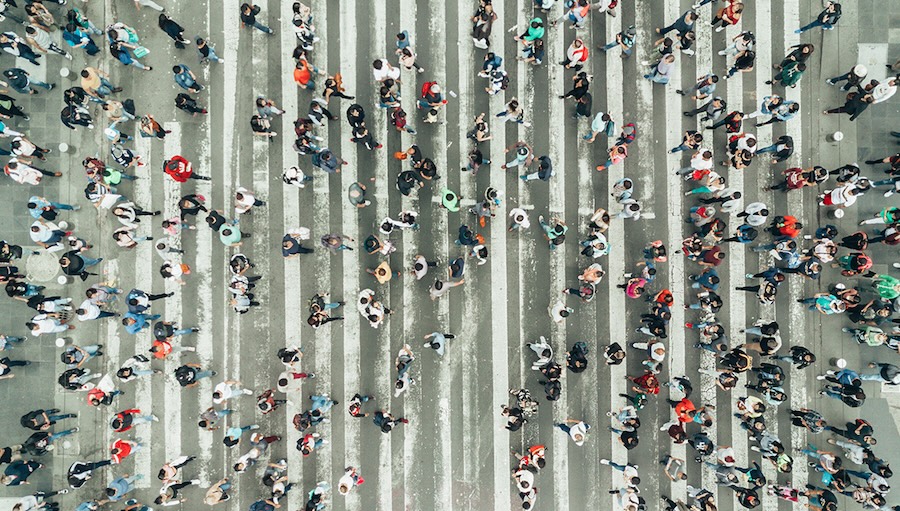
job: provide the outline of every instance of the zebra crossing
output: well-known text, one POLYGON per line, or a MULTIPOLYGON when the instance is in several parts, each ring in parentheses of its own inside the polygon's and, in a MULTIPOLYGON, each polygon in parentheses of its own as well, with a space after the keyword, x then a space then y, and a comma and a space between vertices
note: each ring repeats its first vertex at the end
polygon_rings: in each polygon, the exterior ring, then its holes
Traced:
MULTIPOLYGON (((488 97, 477 74, 483 52, 470 46, 470 17, 476 2, 388 0, 379 3, 310 1, 319 37, 312 60, 319 69, 341 73, 348 91, 365 108, 371 131, 384 148, 370 153, 349 140, 342 115, 350 101, 333 98, 328 108, 341 119, 316 132, 347 164, 337 176, 316 171, 292 150, 291 120, 304 115, 311 96, 291 80, 293 39, 289 2, 257 0, 276 31, 272 37, 253 29, 238 30, 238 0, 170 5, 174 19, 185 19, 220 47, 225 65, 195 66, 191 49, 179 52, 148 32, 162 74, 168 62, 184 61, 207 83, 208 119, 189 119, 171 109, 170 84, 141 83, 127 70, 106 65, 136 96, 147 93, 156 116, 173 132, 162 142, 139 138, 134 145, 147 162, 133 188, 135 202, 146 209, 163 209, 165 219, 177 215, 177 199, 191 188, 206 198, 208 208, 231 212, 234 190, 243 184, 268 203, 240 223, 253 236, 237 249, 224 248, 204 225, 180 235, 190 273, 185 287, 159 277, 159 260, 148 243, 129 253, 116 253, 107 241, 97 246, 117 255, 104 266, 120 287, 177 292, 160 307, 166 320, 202 329, 184 342, 197 345, 197 353, 175 354, 165 364, 165 377, 139 378, 116 405, 151 409, 163 419, 140 434, 149 448, 134 455, 134 471, 149 476, 138 482, 143 496, 155 494, 157 467, 180 454, 200 454, 191 466, 206 487, 226 475, 236 481, 236 496, 222 507, 241 511, 264 494, 259 482, 264 463, 239 476, 230 468, 245 446, 225 450, 221 431, 209 433, 196 428, 197 414, 209 405, 212 386, 223 379, 239 379, 258 392, 270 387, 281 368, 273 356, 278 347, 296 344, 304 349, 303 367, 317 374, 276 413, 262 417, 247 397, 237 403, 229 425, 261 424, 261 432, 284 437, 269 449, 269 460, 287 459, 289 479, 296 484, 287 500, 288 509, 302 509, 308 491, 323 479, 334 486, 346 466, 357 466, 367 481, 346 498, 335 494, 328 505, 335 509, 519 509, 509 453, 537 443, 548 445, 548 468, 537 475, 537 509, 613 509, 621 475, 598 464, 600 457, 640 464, 642 495, 654 510, 660 494, 684 498, 685 482, 669 483, 657 463, 667 452, 686 460, 694 455, 657 432, 672 414, 662 394, 642 411, 641 446, 628 452, 607 429, 606 411, 620 408, 629 386, 623 376, 638 374, 642 353, 629 348, 627 365, 605 366, 599 356, 605 343, 644 340, 631 332, 646 309, 616 288, 647 242, 661 238, 673 253, 686 233, 683 220, 688 206, 681 179, 671 173, 687 155, 668 153, 685 131, 702 125, 680 114, 688 106, 673 90, 712 70, 721 76, 726 69, 715 52, 742 29, 757 35, 757 69, 719 83, 731 109, 753 110, 770 88, 764 84, 783 51, 801 40, 791 29, 818 7, 809 1, 754 2, 739 25, 716 35, 709 26, 710 6, 701 8, 695 57, 678 56, 672 83, 664 88, 642 79, 641 60, 651 60, 654 31, 683 13, 689 3, 638 1, 620 7, 616 17, 593 13, 589 28, 576 33, 589 45, 595 111, 609 112, 618 125, 635 121, 639 135, 626 162, 599 173, 592 169, 606 157, 604 143, 583 141, 590 120, 571 121, 572 105, 556 98, 570 86, 571 74, 555 63, 576 34, 563 23, 547 30, 547 55, 541 67, 515 61, 520 48, 507 29, 540 14, 529 0, 493 0, 498 16, 491 45, 510 73, 513 87, 505 94, 488 97), (360 245, 383 218, 409 208, 419 212, 421 228, 392 236, 399 250, 388 257, 393 269, 405 269, 417 253, 445 264, 465 251, 452 242, 459 224, 475 225, 465 208, 452 214, 431 200, 445 186, 475 201, 492 185, 504 199, 484 233, 492 256, 483 268, 468 257, 465 285, 434 302, 427 300, 427 283, 406 273, 382 286, 364 272, 383 258, 366 254, 360 245), (586 220, 597 206, 617 212, 608 192, 623 176, 635 179, 638 200, 656 219, 614 219, 608 232, 613 254, 601 262, 608 273, 602 294, 588 304, 568 302, 577 312, 564 323, 555 326, 544 311, 589 263, 577 253, 586 220), (540 412, 521 432, 507 433, 498 408, 509 401, 508 389, 526 387, 541 394, 525 344, 546 335, 559 359, 576 340, 588 341, 593 356, 587 372, 564 375, 561 400, 541 403, 540 412), (402 104, 418 134, 396 133, 379 107, 370 68, 374 58, 393 60, 394 34, 407 29, 426 73, 402 70, 402 104), (306 459, 294 447, 299 437, 291 417, 307 407, 309 394, 329 394, 341 402, 317 429, 330 442, 306 459), (229 306, 227 259, 236 252, 246 253, 263 277, 255 291, 263 305, 240 317, 229 306), (326 233, 340 232, 356 240, 355 250, 334 254, 318 248, 315 254, 282 261, 277 246, 284 232, 302 226, 312 228, 312 243, 326 233), (391 156, 414 143, 436 162, 441 178, 407 198, 396 193, 393 179, 405 165, 391 156), (549 183, 520 181, 516 173, 500 170, 506 146, 523 139, 553 159, 556 174, 549 183), (411 420, 388 436, 346 414, 345 403, 355 392, 376 394, 375 406, 411 420), (493 163, 475 177, 459 172, 470 146, 466 134, 473 117, 486 111, 494 138, 483 147, 493 163), (444 124, 422 124, 414 102, 422 79, 435 80, 456 94, 441 114, 444 124), (252 136, 247 126, 257 94, 272 98, 286 111, 273 142, 252 136), (307 297, 323 290, 346 303, 341 320, 314 331, 303 325, 307 297), (174 154, 183 154, 214 180, 183 185, 160 179, 159 165, 174 154), (372 288, 393 312, 377 331, 364 323, 351 305, 362 288, 372 288), (416 356, 412 369, 417 384, 400 398, 393 398, 394 358, 402 345, 410 344, 416 356), (539 215, 560 217, 570 226, 569 243, 550 253, 536 223, 539 215), (639 31, 635 54, 627 60, 595 50, 632 23, 639 31), (190 361, 219 372, 192 389, 181 389, 171 376, 175 368, 190 361), (583 419, 593 426, 583 447, 575 447, 554 425, 568 418, 583 419), (498 122, 494 116, 513 95, 523 101, 531 126, 498 122), (421 337, 435 330, 457 333, 442 359, 422 347, 421 337), (280 185, 280 170, 295 164, 316 177, 304 190, 280 185), (507 209, 531 204, 531 231, 507 233, 507 209), (345 200, 346 189, 357 180, 367 187, 374 204, 360 211, 345 200), (154 86, 164 90, 164 99, 151 95, 154 86)), ((675 300, 662 379, 687 374, 697 385, 703 404, 715 405, 719 417, 709 436, 720 445, 732 445, 741 466, 758 459, 730 410, 742 387, 727 395, 697 369, 714 367, 710 354, 689 348, 695 334, 680 327, 694 316, 679 307, 694 298, 684 276, 697 268, 674 255, 661 268, 654 289, 671 288, 675 300)), ((767 255, 753 256, 737 246, 729 248, 722 294, 727 305, 719 315, 734 346, 744 339, 739 331, 758 317, 780 320, 787 340, 799 339, 815 322, 794 299, 807 295, 804 282, 793 278, 775 310, 759 308, 733 289, 746 274, 768 266, 767 255)), ((811 201, 800 193, 777 196, 761 189, 778 169, 758 159, 750 170, 727 172, 728 185, 745 191, 744 203, 759 201, 810 217, 811 201)), ((790 401, 766 418, 770 428, 795 446, 805 445, 805 433, 784 420, 785 409, 809 403, 807 380, 812 372, 790 369, 790 401)), ((148 344, 148 333, 127 337, 111 322, 99 333, 107 347, 105 369, 111 372, 148 344)), ((806 166, 804 119, 753 130, 764 145, 786 131, 797 143, 791 166, 806 166)), ((720 509, 738 508, 730 490, 716 487, 713 472, 689 463, 687 484, 713 489, 720 509)), ((95 434, 77 436, 78 453, 105 451, 112 439, 101 412, 95 434)), ((795 463, 791 483, 800 488, 808 477, 803 463, 795 463)), ((763 494, 764 510, 788 509, 787 503, 763 494)), ((107 3, 103 12, 128 20, 132 11, 107 3)), ((806 100, 810 94, 803 85, 785 92, 786 99, 806 100)), ((721 159, 724 141, 719 134, 704 142, 721 159)), ((769 480, 788 481, 765 464, 769 480)))

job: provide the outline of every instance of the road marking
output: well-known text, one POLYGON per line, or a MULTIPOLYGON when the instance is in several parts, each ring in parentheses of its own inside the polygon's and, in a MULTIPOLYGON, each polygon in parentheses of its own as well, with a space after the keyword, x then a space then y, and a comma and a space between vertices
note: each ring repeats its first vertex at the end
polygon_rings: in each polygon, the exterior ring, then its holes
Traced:
MULTIPOLYGON (((284 283, 283 281, 285 346, 301 345, 301 330, 303 323, 302 297, 305 291, 301 283, 301 259, 310 256, 302 255, 291 259, 283 259, 284 269, 284 283)), ((304 397, 311 385, 304 382, 303 390, 286 396, 289 401, 284 407, 285 431, 285 446, 289 478, 295 481, 304 481, 303 456, 294 447, 302 435, 293 427, 293 416, 303 410, 304 397)), ((287 116, 299 111, 298 104, 298 87, 293 81, 291 73, 281 72, 281 106, 285 113, 282 123, 282 160, 285 168, 295 165, 317 178, 322 179, 321 175, 313 174, 312 169, 303 167, 297 154, 288 142, 293 133, 288 124, 291 119, 287 116)), ((299 191, 295 186, 281 185, 284 225, 287 230, 301 227, 300 213, 301 193, 305 202, 310 202, 308 190, 299 191)), ((290 9, 287 4, 281 6, 281 23, 279 30, 281 41, 281 48, 286 49, 296 44, 290 9)), ((303 507, 306 488, 288 493, 288 509, 299 509, 303 507)), ((308 358, 303 364, 304 370, 313 372, 314 368, 308 358)), ((318 44, 320 48, 325 45, 325 37, 318 44)), ((309 241, 315 246, 315 237, 309 241)))
MULTIPOLYGON (((166 380, 165 420, 166 434, 165 450, 167 461, 181 455, 181 428, 182 389, 174 376, 174 370, 182 364, 182 353, 174 353, 166 359, 165 366, 166 380)), ((164 319, 181 325, 183 289, 178 283, 171 280, 165 280, 165 289, 166 293, 176 293, 172 297, 165 299, 164 319)), ((181 192, 181 184, 176 182, 172 179, 164 179, 164 192, 165 200, 163 206, 164 218, 170 218, 178 214, 178 202, 181 192)), ((167 158, 181 154, 182 148, 182 136, 180 123, 167 121, 164 125, 165 129, 171 131, 164 140, 164 151, 167 158)), ((172 259, 175 264, 181 264, 182 256, 174 253, 172 259)), ((193 275, 185 275, 183 279, 191 279, 193 275)), ((195 388, 184 392, 196 391, 195 388)))

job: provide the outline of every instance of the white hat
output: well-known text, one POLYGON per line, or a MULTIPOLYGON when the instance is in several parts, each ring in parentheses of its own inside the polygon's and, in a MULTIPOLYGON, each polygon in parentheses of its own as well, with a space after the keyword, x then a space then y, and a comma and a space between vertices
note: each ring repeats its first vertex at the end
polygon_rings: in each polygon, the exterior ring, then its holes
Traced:
POLYGON ((859 65, 854 66, 852 70, 853 74, 861 78, 867 76, 868 71, 866 66, 861 64, 857 64, 859 65))

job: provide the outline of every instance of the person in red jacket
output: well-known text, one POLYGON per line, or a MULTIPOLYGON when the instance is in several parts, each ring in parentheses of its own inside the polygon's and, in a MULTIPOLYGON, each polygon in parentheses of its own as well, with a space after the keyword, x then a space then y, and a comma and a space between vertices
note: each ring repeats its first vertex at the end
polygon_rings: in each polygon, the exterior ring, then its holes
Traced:
POLYGON ((660 391, 660 382, 652 372, 646 372, 641 376, 636 378, 631 376, 626 376, 626 378, 632 381, 637 386, 631 388, 636 392, 648 394, 658 395, 660 391))
POLYGON ((158 421, 158 418, 153 415, 141 415, 141 409, 127 409, 116 414, 111 421, 110 425, 113 430, 120 433, 130 430, 132 427, 140 424, 158 421))
POLYGON ((142 444, 132 441, 122 439, 118 439, 113 442, 110 451, 110 458, 113 464, 118 464, 134 452, 136 452, 142 448, 142 444))
POLYGON ((784 216, 776 216, 771 225, 767 230, 775 236, 779 236, 791 238, 795 238, 800 234, 803 224, 795 217, 788 215, 784 216))
POLYGON ((695 405, 688 398, 684 398, 679 401, 675 401, 667 398, 667 401, 673 408, 677 416, 679 422, 689 423, 693 421, 693 418, 696 413, 695 405))
POLYGON ((205 180, 209 180, 212 178, 205 176, 201 176, 193 173, 192 164, 181 155, 174 155, 171 159, 163 161, 163 168, 164 172, 173 178, 176 182, 183 183, 190 179, 205 180))

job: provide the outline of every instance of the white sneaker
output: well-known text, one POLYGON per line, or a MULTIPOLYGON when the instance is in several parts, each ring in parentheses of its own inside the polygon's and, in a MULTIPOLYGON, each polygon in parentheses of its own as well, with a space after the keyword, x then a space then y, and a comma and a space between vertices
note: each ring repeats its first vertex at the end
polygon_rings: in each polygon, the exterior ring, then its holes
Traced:
POLYGON ((159 418, 157 416, 153 415, 151 417, 153 422, 159 422, 159 418))
POLYGON ((242 389, 242 393, 246 395, 251 395, 255 392, 251 389, 242 389))
POLYGON ((720 26, 715 29, 715 32, 720 32, 726 29, 725 28, 725 27, 720 26))
POLYGON ((609 465, 610 461, 611 460, 605 459, 600 459, 600 463, 604 465, 609 465))
POLYGON ((259 425, 255 424, 250 427, 250 430, 257 430, 261 427, 259 425))

